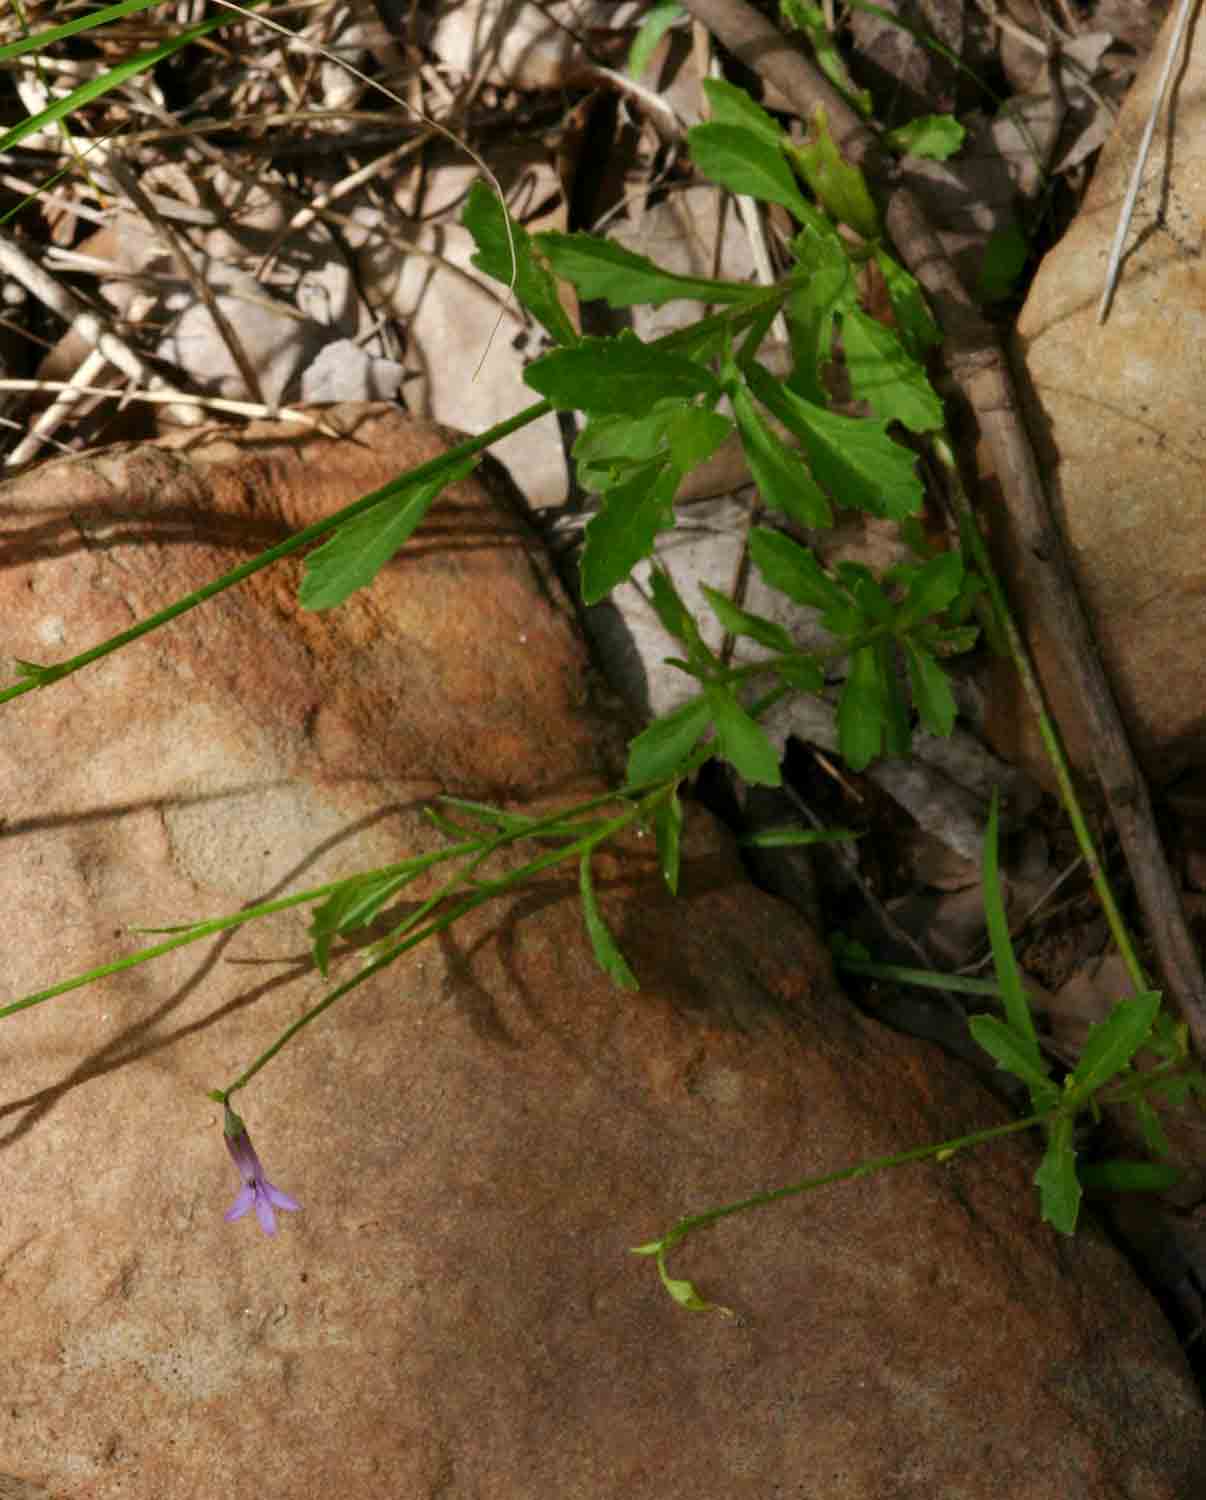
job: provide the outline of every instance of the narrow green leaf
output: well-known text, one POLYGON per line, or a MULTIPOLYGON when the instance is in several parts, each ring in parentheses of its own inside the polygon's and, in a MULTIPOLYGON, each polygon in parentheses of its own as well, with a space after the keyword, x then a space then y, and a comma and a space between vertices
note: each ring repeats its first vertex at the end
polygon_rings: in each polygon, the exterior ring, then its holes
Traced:
POLYGON ((678 592, 669 573, 658 564, 650 570, 650 599, 655 612, 664 630, 673 637, 687 644, 697 632, 693 617, 678 592))
POLYGON ((1133 1103, 1146 1147, 1153 1156, 1161 1158, 1170 1154, 1171 1146, 1161 1121, 1150 1100, 1141 1094, 1133 1103))
POLYGON ((391 898, 414 878, 415 872, 395 874, 351 880, 334 892, 314 911, 309 929, 315 964, 323 978, 327 977, 331 943, 336 936, 367 926, 391 898))
POLYGON ((678 406, 667 428, 666 439, 673 462, 686 474, 710 458, 734 431, 733 423, 726 417, 700 406, 678 406))
POLYGON ((920 361, 928 350, 939 345, 943 336, 930 310, 924 294, 918 282, 898 261, 879 246, 875 253, 875 258, 888 290, 899 337, 910 355, 920 361))
POLYGON ((724 80, 708 78, 703 81, 703 90, 708 101, 711 124, 737 127, 752 133, 776 151, 780 151, 791 142, 782 127, 742 89, 724 80))
POLYGON ((1161 993, 1154 991, 1145 991, 1133 997, 1119 1001, 1105 1021, 1092 1026, 1075 1068, 1066 1083, 1066 1090, 1074 1100, 1086 1099, 1127 1066, 1146 1040, 1161 1002, 1161 993))
POLYGON ((966 137, 966 130, 952 115, 924 115, 885 133, 883 140, 887 148, 904 156, 943 161, 960 151, 966 137))
POLYGON ((738 703, 730 688, 722 684, 708 683, 706 689, 707 700, 715 726, 718 747, 723 757, 747 783, 776 786, 781 784, 779 755, 762 728, 738 703))
POLYGON ((665 270, 648 258, 610 241, 582 232, 567 234, 548 230, 535 237, 536 245, 559 277, 572 283, 585 300, 603 299, 615 309, 644 304, 658 307, 675 300, 697 300, 713 304, 736 305, 758 302, 766 296, 765 289, 755 285, 680 275, 665 270))
POLYGON ((736 636, 749 638, 775 652, 790 653, 795 649, 791 636, 781 625, 745 610, 734 604, 725 594, 701 583, 700 588, 716 616, 726 631, 736 636))
POLYGON ((630 742, 626 778, 627 786, 638 787, 664 780, 682 769, 686 760, 711 723, 711 712, 707 697, 700 695, 669 714, 656 720, 630 742))
POLYGON ((768 528, 758 527, 751 531, 749 541, 751 559, 767 582, 799 604, 825 610, 842 605, 847 600, 844 592, 825 572, 814 555, 802 546, 781 533, 768 528))
POLYGON ((515 294, 522 306, 545 328, 557 344, 574 345, 579 336, 559 299, 555 280, 539 259, 530 234, 510 216, 494 190, 479 180, 470 188, 463 214, 463 222, 470 232, 477 248, 471 263, 481 272, 510 287, 513 279, 515 294))
POLYGON ((985 304, 1006 299, 1014 292, 1030 255, 1031 248, 1022 229, 1015 221, 994 233, 986 245, 975 290, 977 298, 985 304))
POLYGON ((953 730, 958 712, 949 678, 933 655, 913 641, 907 639, 903 642, 909 674, 913 703, 924 729, 935 735, 948 738, 953 730))
POLYGON ((832 526, 833 520, 829 502, 810 476, 803 456, 787 448, 760 416, 745 385, 740 383, 730 394, 746 460, 765 506, 779 510, 803 526, 817 528, 832 526))
POLYGON ((649 466, 632 479, 609 490, 601 499, 601 507, 585 528, 580 574, 584 603, 595 605, 628 576, 635 565, 652 553, 656 537, 660 531, 669 529, 675 524, 672 500, 681 476, 674 468, 649 466))
POLYGON ((819 694, 825 686, 825 674, 822 666, 816 659, 801 653, 795 653, 790 657, 777 661, 774 666, 775 673, 785 683, 798 691, 811 694, 819 694))
POLYGON ((909 585, 907 595, 898 616, 898 630, 905 631, 931 616, 939 614, 957 599, 963 586, 964 574, 964 560, 960 552, 948 551, 929 559, 914 573, 909 585))
POLYGON ((641 24, 629 50, 627 65, 630 76, 635 80, 639 80, 662 38, 684 12, 677 0, 657 0, 650 8, 641 24))
POLYGON ((676 788, 671 794, 658 803, 655 814, 654 825, 661 873, 670 893, 677 896, 680 868, 681 844, 681 832, 683 824, 683 812, 678 789, 676 788))
POLYGON ((879 655, 871 645, 852 651, 838 707, 839 748, 844 759, 853 770, 862 771, 880 754, 884 738, 884 728, 888 713, 884 683, 881 677, 879 655))
POLYGON ((888 422, 854 418, 831 411, 800 396, 774 379, 761 365, 753 365, 746 374, 753 393, 801 441, 814 479, 843 506, 863 509, 875 515, 898 520, 921 512, 924 496, 923 487, 916 471, 916 456, 887 435, 888 422))
POLYGON ((1076 1153, 1072 1146, 1074 1123, 1071 1117, 1061 1117, 1054 1121, 1049 1131, 1047 1150, 1034 1178, 1040 1192, 1042 1218, 1060 1232, 1071 1235, 1075 1230, 1082 1193, 1076 1169, 1076 1153))
POLYGON ((880 235, 879 217, 862 171, 844 159, 829 130, 827 114, 822 106, 816 106, 813 116, 811 140, 791 152, 817 199, 835 219, 850 226, 865 239, 874 240, 880 235))
POLYGON ((599 910, 591 870, 591 855, 586 851, 581 857, 579 865, 580 883, 580 894, 585 924, 595 958, 601 968, 618 987, 633 991, 640 989, 637 981, 613 937, 599 910))
POLYGON ((914 432, 921 433, 939 430, 945 422, 943 407, 920 364, 908 354, 896 334, 855 307, 842 315, 842 335, 847 369, 855 396, 868 402, 879 417, 900 422, 914 432))
POLYGON ((299 602, 305 610, 322 611, 340 604, 359 589, 368 585, 415 531, 443 489, 472 473, 476 461, 470 458, 450 467, 448 472, 424 484, 409 487, 404 480, 395 496, 337 528, 333 535, 305 558, 305 573, 299 590, 299 602))
POLYGON ((1185 1174, 1171 1163, 1144 1161, 1110 1160, 1081 1166, 1078 1174, 1082 1187, 1091 1194, 1109 1194, 1139 1192, 1164 1192, 1177 1185, 1185 1174))
POLYGON ((894 643, 889 639, 880 639, 873 647, 879 662, 880 679, 883 686, 884 724, 883 753, 890 757, 906 757, 911 751, 910 711, 899 680, 896 664, 894 643))
POLYGON ((1035 1064, 1031 1051, 1014 1031, 995 1016, 981 1013, 969 1018, 968 1027, 976 1043, 992 1056, 999 1067, 1007 1071, 1027 1084, 1036 1110, 1046 1109, 1058 1104, 1061 1096, 1058 1088, 1047 1075, 1044 1066, 1035 1064))
POLYGON ((655 403, 669 397, 690 398, 702 395, 718 400, 721 392, 713 376, 700 363, 648 346, 626 331, 614 338, 585 338, 576 347, 555 350, 526 368, 524 381, 559 409, 580 410, 593 414, 646 415, 655 403))
POLYGON ((1026 993, 1011 941, 1000 879, 998 857, 999 829, 999 794, 994 788, 985 838, 982 882, 986 921, 997 979, 1009 1027, 1020 1042, 1034 1069, 1046 1073, 1026 993))
POLYGON ((737 840, 740 845, 749 847, 770 848, 798 847, 822 843, 845 842, 857 840, 864 835, 856 831, 842 828, 824 829, 806 829, 789 827, 767 829, 745 835, 737 840))
POLYGON ((810 206, 798 187, 796 179, 780 149, 749 129, 725 124, 704 124, 688 130, 688 148, 697 168, 707 178, 730 191, 782 205, 803 221, 810 206))
POLYGON ((780 0, 780 14, 785 22, 806 32, 818 66, 849 103, 865 118, 870 118, 873 111, 873 98, 868 90, 856 88, 849 74, 843 57, 829 28, 824 10, 806 0, 780 0))

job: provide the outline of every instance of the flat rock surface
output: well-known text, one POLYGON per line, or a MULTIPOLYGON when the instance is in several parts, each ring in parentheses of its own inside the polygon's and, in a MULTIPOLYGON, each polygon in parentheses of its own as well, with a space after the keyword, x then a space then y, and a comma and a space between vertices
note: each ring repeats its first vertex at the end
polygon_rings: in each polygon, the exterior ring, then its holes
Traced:
MULTIPOLYGON (((1069 1242, 1038 1223, 1028 1143, 896 1171, 728 1220, 684 1245, 670 1265, 737 1316, 691 1315, 665 1297, 651 1263, 627 1253, 690 1211, 1006 1118, 962 1066, 857 1014, 837 989, 823 947, 787 908, 748 886, 726 835, 701 812, 689 816, 681 898, 669 898, 642 838, 596 860, 602 907, 644 987, 623 994, 597 973, 582 927, 575 872, 558 870, 471 917, 336 1004, 237 1096, 270 1179, 301 1202, 271 1238, 222 1216, 238 1188, 206 1090, 225 1085, 327 988, 309 963, 304 916, 295 913, 225 935, 3 1021, 0 1108, 0 1486, 74 1500, 307 1500, 327 1492, 367 1500, 824 1496, 826 1500, 1186 1500, 1206 1473, 1202 1406, 1167 1324, 1093 1224, 1069 1242)), ((182 923, 440 845, 420 808, 442 789, 545 807, 600 788, 620 731, 601 711, 571 617, 537 547, 497 498, 465 484, 367 595, 321 618, 298 613, 288 569, 218 599, 154 638, 0 712, 7 999, 137 948, 130 924, 182 923)), ((317 439, 297 450, 278 432, 71 460, 1 490, 5 649, 42 661, 88 645, 375 482, 369 470, 431 456, 442 436, 380 411, 339 416, 372 440, 341 492, 317 439)), ((331 981, 354 974, 355 955, 340 952, 331 981)))
MULTIPOLYGON (((1175 71, 1171 107, 1157 131, 1127 241, 1118 287, 1104 327, 1097 322, 1109 251, 1170 37, 1171 19, 1125 102, 1079 214, 1059 244, 1045 257, 1018 323, 1018 345, 1036 403, 1034 433, 1107 667, 1141 755, 1155 776, 1165 778, 1206 753, 1206 688, 1200 643, 1206 630, 1206 414, 1206 30, 1200 23, 1192 28, 1188 52, 1175 71)), ((1050 643, 1038 636, 1034 644, 1071 746, 1082 764, 1089 763, 1090 746, 1050 643)), ((1009 577, 1023 607, 1029 602, 1024 569, 1010 568, 1009 577)))

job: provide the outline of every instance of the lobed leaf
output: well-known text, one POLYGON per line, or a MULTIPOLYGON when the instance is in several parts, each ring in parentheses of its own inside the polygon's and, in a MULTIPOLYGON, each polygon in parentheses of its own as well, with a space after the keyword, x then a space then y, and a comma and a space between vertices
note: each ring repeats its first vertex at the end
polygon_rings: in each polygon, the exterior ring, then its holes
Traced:
POLYGON ((764 367, 754 364, 746 374, 751 388, 760 401, 801 441, 814 478, 840 506, 863 509, 874 515, 900 520, 921 511, 924 497, 923 487, 917 475, 915 455, 887 435, 888 422, 853 418, 830 410, 803 397, 774 379, 764 367))
POLYGON ((477 180, 470 188, 462 219, 474 239, 477 248, 471 262, 478 270, 509 287, 514 276, 514 292, 520 303, 547 331, 558 345, 574 345, 580 338, 559 298, 555 279, 539 259, 531 237, 523 227, 512 218, 494 190, 477 180))
POLYGON ((747 637, 775 652, 790 653, 794 651, 794 642, 784 627, 775 622, 740 608, 721 592, 701 583, 700 589, 725 630, 734 636, 747 637))
POLYGON ((778 786, 781 782, 779 755, 764 730, 741 706, 728 685, 707 683, 706 697, 715 727, 719 752, 745 781, 752 784, 778 786))
POLYGON ((1088 1098, 1127 1066, 1146 1041, 1161 1002, 1161 993, 1154 991, 1144 991, 1133 997, 1119 1001, 1105 1021, 1091 1027, 1077 1063, 1065 1086, 1072 1099, 1079 1101, 1088 1098))
POLYGON ((633 567, 652 552, 657 534, 674 526, 673 498, 681 476, 674 468, 648 465, 630 480, 607 491, 601 498, 601 507, 585 528, 580 570, 583 599, 587 605, 596 604, 629 575, 633 567))
POLYGON ((664 269, 652 260, 610 241, 582 232, 568 234, 548 230, 536 236, 535 243, 558 276, 572 283, 584 299, 602 299, 615 309, 641 304, 659 307, 672 300, 696 300, 714 304, 740 304, 760 301, 767 293, 759 286, 701 277, 682 276, 664 269))
POLYGON ((765 507, 779 510, 805 527, 829 527, 834 523, 828 500, 811 477, 802 456, 788 448, 762 419, 745 385, 737 384, 731 392, 732 405, 747 462, 765 507))
POLYGON ((688 130, 688 147, 694 164, 705 177, 732 192, 779 204, 803 221, 810 207, 800 190, 795 177, 779 147, 754 130, 730 124, 704 124, 688 130))
POLYGON ((828 576, 814 555, 805 548, 780 532, 764 527, 756 527, 750 532, 749 544, 751 558, 766 582, 799 604, 827 611, 846 602, 845 592, 828 576))
POLYGON ((656 720, 630 742, 626 778, 629 787, 640 787, 661 781, 683 770, 686 761, 711 722, 711 712, 707 698, 701 694, 670 713, 656 720))
POLYGON ((525 382, 559 409, 638 417, 645 416, 656 403, 674 397, 689 399, 701 395, 717 400, 722 393, 713 376, 702 364, 645 344, 626 331, 614 338, 583 338, 575 347, 556 350, 529 365, 524 374, 525 382))
POLYGON ((868 402, 880 418, 899 421, 917 434, 940 430, 945 420, 942 402, 934 391, 921 365, 905 349, 895 334, 859 309, 854 308, 842 313, 842 334, 846 365, 855 396, 868 402))

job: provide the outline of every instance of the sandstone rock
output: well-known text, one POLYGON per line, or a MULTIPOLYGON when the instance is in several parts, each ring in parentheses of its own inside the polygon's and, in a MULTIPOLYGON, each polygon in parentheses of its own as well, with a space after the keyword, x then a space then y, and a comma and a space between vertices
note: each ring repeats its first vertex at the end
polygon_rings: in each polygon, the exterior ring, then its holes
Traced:
MULTIPOLYGON (((598 975, 583 935, 573 872, 551 871, 352 993, 273 1061, 238 1100, 272 1181, 302 1202, 273 1239, 221 1217, 237 1190, 207 1089, 223 1085, 325 990, 310 966, 302 915, 253 926, 2 1021, 0 1120, 0 1475, 65 1500, 467 1496, 650 1500, 656 1495, 999 1500, 1185 1500, 1206 1471, 1201 1403, 1166 1324, 1093 1225, 1069 1243, 1036 1222, 1032 1148, 1015 1140, 983 1156, 899 1171, 727 1221, 683 1247, 670 1267, 737 1311, 733 1320, 687 1314, 664 1297, 650 1264, 626 1253, 686 1213, 862 1158, 1001 1121, 1004 1112, 959 1065, 856 1014, 837 991, 822 947, 784 906, 748 888, 727 839, 701 814, 689 818, 682 896, 668 897, 641 838, 596 861, 602 904, 644 988, 621 994, 598 975)), ((369 593, 325 617, 299 615, 287 569, 225 596, 143 644, 0 712, 8 998, 138 946, 126 924, 181 922, 437 845, 419 807, 442 788, 547 806, 599 787, 612 749, 568 611, 523 528, 480 487, 463 485, 369 593)), ((0 571, 6 650, 35 660, 90 644, 259 546, 438 447, 439 434, 378 411, 336 416, 361 439, 352 476, 315 494, 330 455, 317 440, 267 431, 56 464, 0 492, 8 566, 0 571)))
MULTIPOLYGON (((1201 406, 1206 377, 1206 30, 1193 28, 1187 58, 1177 69, 1171 113, 1157 132, 1108 321, 1100 328, 1096 321, 1110 246, 1170 35, 1167 27, 1132 89, 1082 207, 1062 241, 1045 257, 1018 324, 1018 343, 1036 399, 1035 436, 1105 660, 1140 754, 1156 778, 1169 777, 1206 751, 1206 681, 1201 670, 1201 639, 1206 626, 1206 528, 1203 524, 1202 475, 1206 460, 1206 431, 1201 406)), ((1033 643, 1076 758, 1088 765, 1091 749, 1050 644, 1037 635, 1033 643)), ((1010 579, 1024 609, 1028 604, 1024 571, 1010 566, 1010 579)), ((1040 759, 1032 729, 1025 743, 1028 754, 1040 759)))

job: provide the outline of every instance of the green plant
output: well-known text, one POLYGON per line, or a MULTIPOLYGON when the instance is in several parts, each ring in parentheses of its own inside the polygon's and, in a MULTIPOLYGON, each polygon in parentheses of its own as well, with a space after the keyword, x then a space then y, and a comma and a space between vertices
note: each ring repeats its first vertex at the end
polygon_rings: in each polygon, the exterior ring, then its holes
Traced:
MULTIPOLYGON (((0 1019, 213 934, 291 908, 310 906, 313 959, 325 977, 332 942, 365 930, 411 882, 446 864, 454 871, 408 917, 367 948, 361 969, 296 1021, 227 1086, 211 1092, 235 1121, 229 1101, 308 1024, 365 980, 471 911, 557 862, 576 861, 585 926, 600 966, 621 986, 637 982, 602 918, 593 892, 592 857, 600 845, 634 823, 652 827, 667 887, 677 889, 682 786, 707 758, 718 755, 748 782, 777 784, 779 759, 758 718, 789 693, 822 693, 835 663, 847 664, 836 707, 841 751, 852 767, 908 751, 914 714, 927 731, 949 734, 956 711, 943 659, 973 644, 980 621, 1007 632, 1005 605, 965 506, 962 550, 935 550, 917 524, 923 501, 915 448, 926 443, 959 497, 942 408, 924 365, 940 336, 916 283, 883 241, 874 201, 861 175, 840 157, 819 110, 801 146, 741 90, 715 80, 707 85, 713 119, 689 134, 696 167, 719 184, 784 208, 795 221, 788 272, 771 288, 670 274, 644 258, 587 235, 528 235, 483 186, 472 190, 466 210, 480 268, 507 284, 556 345, 527 375, 542 401, 223 576, 157 615, 61 664, 18 663, 18 681, 0 692, 0 703, 50 686, 312 542, 300 596, 304 608, 333 609, 367 583, 413 532, 445 485, 469 472, 481 450, 554 408, 585 414, 575 451, 582 479, 599 497, 580 560, 583 598, 598 602, 652 552, 658 535, 675 525, 674 498, 682 479, 736 431, 765 508, 783 523, 750 531, 750 558, 769 585, 818 615, 833 644, 820 653, 801 651, 783 627, 710 590, 707 604, 723 628, 763 649, 757 662, 731 668, 711 648, 666 571, 654 568, 651 597, 662 624, 683 649, 675 664, 697 685, 692 699, 633 738, 625 785, 612 794, 539 819, 454 799, 430 816, 450 842, 445 849, 233 914, 162 931, 163 942, 1 1007, 0 1019), (557 297, 557 277, 616 308, 688 297, 722 309, 651 345, 625 333, 606 339, 579 337, 557 297), (856 507, 899 524, 913 557, 880 577, 853 563, 825 570, 799 535, 831 524, 837 507, 856 507), (793 366, 781 380, 758 357, 774 321, 782 315, 790 335, 793 366), (519 870, 491 879, 490 856, 521 841, 539 849, 519 870), (829 376, 840 365, 866 416, 834 410, 829 376), (871 278, 886 289, 893 327, 866 312, 859 284, 871 278), (911 703, 895 668, 905 660, 911 703)), ((1035 1113, 1007 1127, 859 1166, 682 1221, 639 1253, 655 1255, 665 1286, 684 1305, 705 1306, 690 1284, 668 1277, 664 1256, 693 1230, 740 1210, 894 1164, 931 1157, 1041 1124, 1049 1142, 1038 1180, 1045 1216, 1061 1231, 1074 1228, 1079 1198, 1072 1127, 1103 1089, 1136 1107, 1154 1152, 1163 1146, 1150 1098, 1200 1091, 1201 1076, 1189 1067, 1184 1032, 1160 1012, 1098 870, 1099 888, 1137 988, 1095 1036, 1062 1090, 1048 1077, 1009 948, 993 865, 986 870, 990 925, 1006 1019, 979 1017, 972 1028, 981 1045, 1029 1086, 1035 1113), (1142 1045, 1156 1052, 1156 1068, 1138 1075, 1129 1062, 1142 1045)), ((86 95, 80 89, 5 139, 66 116, 86 95)), ((137 0, 89 18, 91 23, 146 8, 137 0)), ((166 54, 161 47, 127 64, 122 76, 166 54)), ((1072 800, 1077 835, 1089 838, 1072 800)), ((988 844, 995 860, 995 812, 988 844)))

